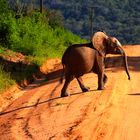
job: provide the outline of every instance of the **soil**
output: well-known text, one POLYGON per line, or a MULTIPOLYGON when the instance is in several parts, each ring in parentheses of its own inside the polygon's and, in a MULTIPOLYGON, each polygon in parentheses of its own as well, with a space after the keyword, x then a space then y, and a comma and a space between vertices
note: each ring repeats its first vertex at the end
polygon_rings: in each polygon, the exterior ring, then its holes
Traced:
POLYGON ((82 93, 75 78, 71 83, 68 89, 71 94, 71 97, 60 98, 60 94, 63 83, 61 84, 59 81, 61 73, 61 69, 54 68, 56 69, 47 74, 45 82, 41 78, 21 91, 15 93, 18 95, 23 94, 8 105, 6 108, 2 109, 0 116, 0 139, 3 140, 140 140, 140 136, 139 132, 140 128, 140 123, 139 119, 140 113, 140 81, 139 83, 140 75, 140 48, 139 44, 134 46, 123 46, 128 56, 128 61, 130 72, 131 80, 129 80, 124 70, 123 63, 121 56, 117 55, 109 55, 106 61, 106 73, 108 77, 108 81, 105 90, 97 90, 97 76, 92 73, 87 74, 83 76, 84 83, 90 88, 90 92, 82 93))

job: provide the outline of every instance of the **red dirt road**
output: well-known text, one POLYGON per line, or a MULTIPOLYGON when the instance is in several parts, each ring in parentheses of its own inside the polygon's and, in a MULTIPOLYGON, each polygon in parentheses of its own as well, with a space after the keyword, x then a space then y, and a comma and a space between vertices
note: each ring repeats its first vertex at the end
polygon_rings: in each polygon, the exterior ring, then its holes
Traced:
POLYGON ((109 56, 107 60, 108 66, 107 64, 106 73, 108 77, 108 81, 106 85, 106 90, 101 91, 97 91, 97 76, 92 73, 84 75, 83 77, 85 85, 89 86, 91 89, 91 91, 86 93, 82 93, 76 80, 73 80, 70 85, 69 88, 71 95, 70 97, 60 98, 60 92, 63 84, 60 84, 58 80, 58 75, 55 73, 50 76, 50 80, 48 82, 33 84, 21 92, 24 92, 23 96, 17 99, 13 102, 5 109, 1 112, 0 117, 0 140, 140 140, 140 95, 140 46, 135 46, 124 47, 128 56, 128 62, 131 76, 131 80, 129 81, 125 72, 122 65, 122 61, 120 56, 109 56))

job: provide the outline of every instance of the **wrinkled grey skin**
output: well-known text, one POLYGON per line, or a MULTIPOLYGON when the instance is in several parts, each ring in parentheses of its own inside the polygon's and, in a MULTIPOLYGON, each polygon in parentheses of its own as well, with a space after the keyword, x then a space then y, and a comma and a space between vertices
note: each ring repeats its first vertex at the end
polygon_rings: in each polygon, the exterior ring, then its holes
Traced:
POLYGON ((120 54, 123 56, 124 60, 124 64, 126 72, 128 76, 129 81, 130 80, 130 76, 128 71, 127 58, 125 53, 121 46, 120 42, 115 38, 113 37, 109 37, 105 34, 102 32, 97 32, 93 37, 91 43, 83 44, 75 44, 67 48, 62 57, 62 63, 64 67, 65 73, 65 82, 63 87, 61 91, 61 97, 65 97, 71 95, 66 91, 69 84, 73 79, 74 78, 76 78, 79 84, 82 91, 84 92, 89 91, 89 88, 84 85, 82 80, 81 77, 83 75, 87 73, 92 72, 96 73, 98 77, 98 90, 103 90, 104 88, 104 86, 107 81, 107 77, 104 72, 105 68, 104 63, 104 61, 106 54, 120 54))

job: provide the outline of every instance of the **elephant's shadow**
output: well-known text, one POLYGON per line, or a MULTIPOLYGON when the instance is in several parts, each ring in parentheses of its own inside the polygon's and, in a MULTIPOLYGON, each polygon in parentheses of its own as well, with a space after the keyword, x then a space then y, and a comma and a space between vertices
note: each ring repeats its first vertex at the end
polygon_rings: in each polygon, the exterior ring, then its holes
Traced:
MULTIPOLYGON (((116 56, 114 57, 107 57, 105 60, 105 67, 106 69, 111 68, 115 68, 116 71, 118 69, 119 71, 118 67, 124 67, 123 60, 122 56, 116 56)), ((134 71, 140 71, 140 56, 129 56, 127 57, 128 61, 128 64, 129 70, 134 71)))

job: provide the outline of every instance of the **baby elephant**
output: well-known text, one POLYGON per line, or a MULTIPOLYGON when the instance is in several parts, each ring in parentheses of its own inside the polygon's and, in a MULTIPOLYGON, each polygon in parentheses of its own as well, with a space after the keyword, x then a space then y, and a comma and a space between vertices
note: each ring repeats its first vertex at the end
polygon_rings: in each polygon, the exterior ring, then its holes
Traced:
POLYGON ((130 80, 130 76, 128 70, 127 57, 124 51, 121 46, 120 42, 114 37, 107 36, 105 33, 101 32, 96 32, 93 36, 91 42, 92 43, 80 44, 75 44, 67 48, 63 55, 62 59, 62 63, 65 71, 65 82, 61 92, 61 97, 69 96, 70 94, 66 91, 69 84, 73 79, 74 78, 76 78, 77 79, 81 89, 84 92, 88 91, 90 89, 85 86, 84 85, 82 81, 81 76, 87 73, 92 72, 96 73, 98 76, 98 90, 103 90, 104 88, 104 86, 107 80, 107 77, 104 72, 105 67, 104 65, 104 61, 106 54, 120 54, 123 56, 125 69, 128 76, 129 81, 130 80))

